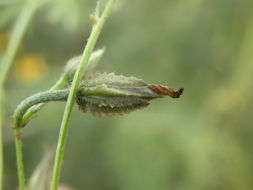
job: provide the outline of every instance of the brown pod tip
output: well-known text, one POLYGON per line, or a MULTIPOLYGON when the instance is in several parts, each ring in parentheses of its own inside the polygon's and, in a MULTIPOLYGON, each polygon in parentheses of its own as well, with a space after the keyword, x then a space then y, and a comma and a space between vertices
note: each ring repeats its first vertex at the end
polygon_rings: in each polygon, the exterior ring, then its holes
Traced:
POLYGON ((178 98, 183 94, 184 88, 180 88, 176 91, 172 88, 167 87, 167 86, 158 85, 150 84, 152 85, 148 85, 149 90, 150 89, 157 94, 161 96, 169 96, 173 98, 178 98))

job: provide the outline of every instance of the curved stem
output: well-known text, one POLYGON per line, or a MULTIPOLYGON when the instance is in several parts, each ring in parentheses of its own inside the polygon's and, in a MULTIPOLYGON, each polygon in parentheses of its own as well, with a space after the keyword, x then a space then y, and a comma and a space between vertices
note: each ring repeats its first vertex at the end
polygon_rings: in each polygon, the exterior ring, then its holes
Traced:
MULTIPOLYGON (((23 115, 21 119, 20 124, 21 126, 25 126, 30 120, 34 114, 38 112, 44 105, 44 103, 42 103, 37 105, 36 105, 29 108, 23 115)), ((65 86, 66 88, 66 81, 64 77, 61 77, 56 83, 50 90, 54 90, 63 89, 65 86)))
POLYGON ((19 190, 24 190, 25 188, 25 183, 24 166, 23 161, 22 142, 20 128, 23 126, 19 123, 22 121, 23 116, 29 108, 35 105, 51 101, 66 101, 69 93, 68 89, 64 90, 52 91, 47 91, 36 94, 26 99, 20 103, 15 111, 14 116, 15 124, 14 128, 15 138, 16 151, 17 159, 17 163, 19 182, 19 190))
POLYGON ((17 107, 14 113, 14 128, 19 128, 23 127, 22 122, 24 115, 28 109, 35 105, 52 101, 66 101, 68 97, 69 91, 70 90, 66 89, 64 90, 51 90, 43 92, 38 93, 22 101, 17 107))
POLYGON ((92 51, 94 48, 98 38, 105 23, 112 9, 113 4, 116 0, 108 0, 104 11, 102 15, 95 24, 94 24, 89 38, 83 53, 81 61, 79 66, 76 72, 71 86, 70 91, 66 105, 62 121, 57 147, 55 161, 52 181, 51 186, 51 190, 57 190, 59 182, 61 169, 64 153, 68 128, 70 117, 77 92, 79 84, 80 84, 82 76, 85 70, 92 51))

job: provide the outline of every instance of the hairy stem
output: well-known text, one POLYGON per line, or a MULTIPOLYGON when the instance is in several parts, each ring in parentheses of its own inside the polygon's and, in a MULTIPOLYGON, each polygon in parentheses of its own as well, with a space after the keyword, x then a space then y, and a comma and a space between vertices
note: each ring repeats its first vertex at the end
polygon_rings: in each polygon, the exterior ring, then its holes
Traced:
POLYGON ((51 90, 43 92, 38 93, 22 101, 18 106, 15 111, 14 116, 14 128, 22 128, 23 126, 22 120, 27 110, 33 106, 39 104, 54 101, 66 101, 69 93, 69 90, 67 89, 63 90, 51 90))
MULTIPOLYGON (((44 103, 41 103, 37 105, 35 105, 31 107, 27 110, 25 111, 27 112, 23 113, 22 117, 20 118, 19 125, 23 127, 24 126, 29 122, 33 115, 39 111, 44 105, 45 101, 44 103)), ((66 86, 65 82, 66 84, 64 77, 61 77, 56 83, 50 90, 56 90, 61 89, 66 86)))
POLYGON ((36 94, 28 98, 21 102, 15 111, 14 116, 15 124, 14 122, 15 143, 16 147, 17 163, 18 172, 19 180, 19 190, 24 190, 25 188, 25 183, 24 166, 23 161, 22 142, 20 128, 22 126, 20 123, 22 120, 24 113, 32 106, 42 103, 52 101, 66 101, 69 93, 69 90, 60 90, 56 91, 47 91, 36 94))
MULTIPOLYGON (((3 117, 4 113, 3 109, 4 89, 4 84, 16 54, 21 41, 24 35, 28 25, 37 7, 33 2, 29 1, 27 1, 14 27, 14 29, 12 33, 11 38, 6 51, 2 58, 0 66, 0 190, 2 189, 3 185, 2 186, 3 170, 3 141, 2 137, 3 129, 2 131, 3 123, 3 117)), ((19 180, 19 184, 24 183, 24 176, 20 176, 19 180)))
POLYGON ((82 76, 84 72, 90 56, 93 49, 94 49, 96 42, 103 27, 103 26, 107 19, 112 9, 113 4, 116 0, 108 0, 107 4, 104 11, 101 16, 96 23, 94 23, 91 33, 83 53, 82 57, 81 62, 76 72, 71 86, 70 91, 66 105, 62 121, 61 126, 57 147, 55 161, 53 175, 51 186, 51 190, 57 190, 59 182, 60 176, 61 167, 63 159, 66 141, 66 139, 68 131, 68 126, 73 106, 77 92, 79 84, 80 84, 82 76))

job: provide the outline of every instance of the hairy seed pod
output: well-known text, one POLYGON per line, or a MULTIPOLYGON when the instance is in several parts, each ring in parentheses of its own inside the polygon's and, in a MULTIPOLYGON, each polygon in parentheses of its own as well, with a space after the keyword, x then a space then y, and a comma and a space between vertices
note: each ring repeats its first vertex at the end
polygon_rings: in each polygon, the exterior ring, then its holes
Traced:
POLYGON ((108 73, 101 74, 97 73, 87 77, 87 79, 82 82, 77 95, 76 101, 82 111, 86 113, 91 113, 92 115, 100 117, 126 114, 132 111, 143 108, 149 105, 149 101, 156 98, 160 98, 163 96, 179 97, 182 94, 183 90, 177 91, 176 92, 172 89, 164 86, 148 85, 143 81, 134 77, 126 77, 122 75, 118 76, 113 73, 106 74, 108 73), (164 91, 159 90, 160 86, 164 91), (166 93, 166 91, 169 92, 171 93, 166 93))

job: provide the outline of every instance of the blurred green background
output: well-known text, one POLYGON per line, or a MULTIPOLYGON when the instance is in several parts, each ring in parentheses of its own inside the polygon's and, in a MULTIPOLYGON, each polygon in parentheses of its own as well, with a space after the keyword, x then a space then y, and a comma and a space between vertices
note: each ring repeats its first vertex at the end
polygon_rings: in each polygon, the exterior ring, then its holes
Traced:
MULTIPOLYGON (((136 1, 118 0, 113 12, 101 34, 97 47, 106 46, 106 51, 97 70, 103 72, 113 72, 127 76, 135 76, 143 79, 147 82, 167 85, 174 88, 185 87, 185 94, 179 99, 175 100, 168 98, 153 101, 148 108, 123 116, 108 118, 96 118, 80 113, 76 107, 72 114, 61 181, 76 190, 210 190, 248 190, 253 188, 253 129, 252 121, 253 102, 251 97, 253 85, 253 0, 160 0, 152 1, 140 0, 136 1)), ((68 59, 82 53, 91 28, 88 17, 95 7, 95 0, 50 0, 34 16, 25 35, 7 82, 6 118, 4 128, 5 170, 4 174, 5 190, 11 190, 17 187, 15 152, 10 118, 19 102, 32 94, 48 89, 59 77, 68 59)), ((45 147, 55 147, 57 139, 65 103, 51 103, 46 106, 32 122, 23 130, 25 171, 28 178, 38 163, 43 156, 45 147)), ((24 2, 0 0, 0 54, 4 53, 12 27, 22 8, 24 2)))

